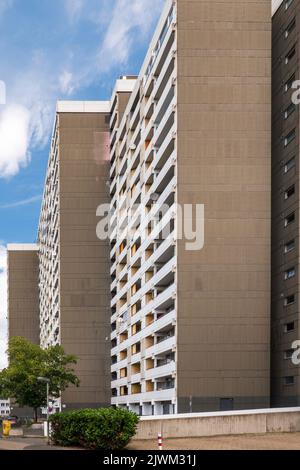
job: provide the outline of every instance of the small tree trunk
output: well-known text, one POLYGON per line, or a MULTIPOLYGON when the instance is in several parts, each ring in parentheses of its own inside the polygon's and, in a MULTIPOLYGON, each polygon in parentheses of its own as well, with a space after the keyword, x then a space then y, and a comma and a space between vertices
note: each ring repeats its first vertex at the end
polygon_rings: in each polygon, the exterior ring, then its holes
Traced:
POLYGON ((36 424, 38 420, 38 409, 36 408, 34 408, 34 420, 36 424))

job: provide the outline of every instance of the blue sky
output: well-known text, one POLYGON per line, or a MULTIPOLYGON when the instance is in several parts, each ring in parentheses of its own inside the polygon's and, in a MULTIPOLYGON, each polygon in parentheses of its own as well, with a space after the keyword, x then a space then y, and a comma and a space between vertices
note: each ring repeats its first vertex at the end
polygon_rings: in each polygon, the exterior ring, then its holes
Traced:
POLYGON ((46 165, 48 154, 48 142, 52 127, 56 99, 109 99, 116 78, 121 74, 138 72, 149 40, 163 4, 163 0, 151 1, 151 10, 143 8, 150 0, 0 0, 0 79, 6 83, 7 91, 7 106, 0 106, 0 141, 2 136, 1 121, 7 112, 7 118, 21 136, 21 145, 18 141, 18 135, 14 135, 3 147, 0 142, 0 239, 3 244, 10 242, 31 242, 35 240, 37 221, 46 165))
POLYGON ((5 244, 19 242, 30 243, 35 241, 50 139, 54 117, 55 105, 57 99, 109 100, 116 79, 119 75, 138 73, 150 40, 165 0, 0 0, 0 80, 5 82, 7 99, 5 105, 0 105, 0 368, 3 363, 6 329, 6 287, 5 244))

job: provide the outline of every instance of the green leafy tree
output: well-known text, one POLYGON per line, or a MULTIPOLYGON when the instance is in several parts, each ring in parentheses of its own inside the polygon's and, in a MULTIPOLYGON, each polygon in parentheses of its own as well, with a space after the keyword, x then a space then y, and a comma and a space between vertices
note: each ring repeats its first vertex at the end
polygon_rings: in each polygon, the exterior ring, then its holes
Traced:
POLYGON ((59 398, 61 393, 70 385, 74 385, 78 387, 80 382, 74 371, 73 366, 78 362, 75 356, 65 354, 64 349, 60 346, 49 347, 48 349, 44 350, 39 346, 21 337, 14 337, 9 342, 8 351, 9 366, 0 372, 0 396, 5 396, 15 400, 21 407, 27 406, 33 408, 36 422, 38 409, 47 405, 45 383, 39 382, 37 377, 45 377, 50 380, 49 387, 50 395, 54 398, 59 398))

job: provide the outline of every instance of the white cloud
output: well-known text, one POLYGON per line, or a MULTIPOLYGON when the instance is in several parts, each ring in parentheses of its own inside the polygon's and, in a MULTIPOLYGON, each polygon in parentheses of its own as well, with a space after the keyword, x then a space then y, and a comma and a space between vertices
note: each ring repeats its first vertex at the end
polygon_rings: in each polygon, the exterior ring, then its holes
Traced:
POLYGON ((0 370, 7 366, 7 358, 6 354, 7 346, 7 255, 6 248, 2 245, 0 245, 0 370))
POLYGON ((72 73, 67 71, 68 70, 64 70, 62 74, 60 75, 59 79, 60 89, 62 93, 69 95, 71 95, 74 89, 73 82, 73 75, 72 73))
POLYGON ((72 22, 76 21, 79 17, 83 9, 84 4, 84 0, 65 0, 65 5, 67 13, 71 21, 72 22))
POLYGON ((30 155, 28 149, 30 138, 30 112, 25 107, 17 105, 11 105, 4 108, 3 112, 0 115, 0 175, 3 177, 8 177, 13 176, 18 173, 20 167, 25 166, 30 161, 30 155))
POLYGON ((42 197, 42 195, 38 195, 30 198, 25 199, 11 203, 0 205, 0 210, 3 209, 9 209, 24 206, 29 205, 38 201, 41 201, 42 197))
POLYGON ((139 40, 148 33, 162 8, 164 0, 152 0, 150 9, 149 7, 149 0, 117 0, 113 10, 111 20, 106 33, 103 44, 100 50, 98 61, 101 66, 101 70, 106 71, 116 65, 124 65, 128 60, 130 54, 134 47, 134 42, 139 40))

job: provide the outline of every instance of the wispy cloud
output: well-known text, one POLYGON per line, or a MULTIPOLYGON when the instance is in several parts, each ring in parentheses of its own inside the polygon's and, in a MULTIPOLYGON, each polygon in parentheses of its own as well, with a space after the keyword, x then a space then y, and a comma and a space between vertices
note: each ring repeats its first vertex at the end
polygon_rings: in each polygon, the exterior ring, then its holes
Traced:
POLYGON ((10 8, 13 6, 14 0, 0 0, 0 17, 10 8))
POLYGON ((36 196, 18 201, 2 205, 0 205, 0 210, 4 209, 8 209, 15 208, 32 204, 36 202, 41 201, 42 197, 42 195, 38 195, 36 196))
POLYGON ((72 22, 76 21, 79 18, 84 6, 84 0, 65 0, 65 5, 67 13, 71 21, 72 22))
POLYGON ((102 71, 106 71, 117 65, 123 65, 127 63, 130 54, 133 49, 135 44, 148 34, 149 30, 152 29, 153 23, 162 9, 163 4, 163 0, 152 0, 150 9, 148 0, 117 0, 113 9, 110 23, 109 23, 105 37, 98 56, 98 62, 101 66, 102 71))
POLYGON ((60 76, 59 79, 60 88, 63 94, 70 95, 71 95, 74 90, 73 79, 73 74, 70 72, 66 70, 64 70, 60 76))
POLYGON ((0 245, 0 370, 7 366, 7 358, 6 354, 7 344, 7 254, 5 246, 0 245))

